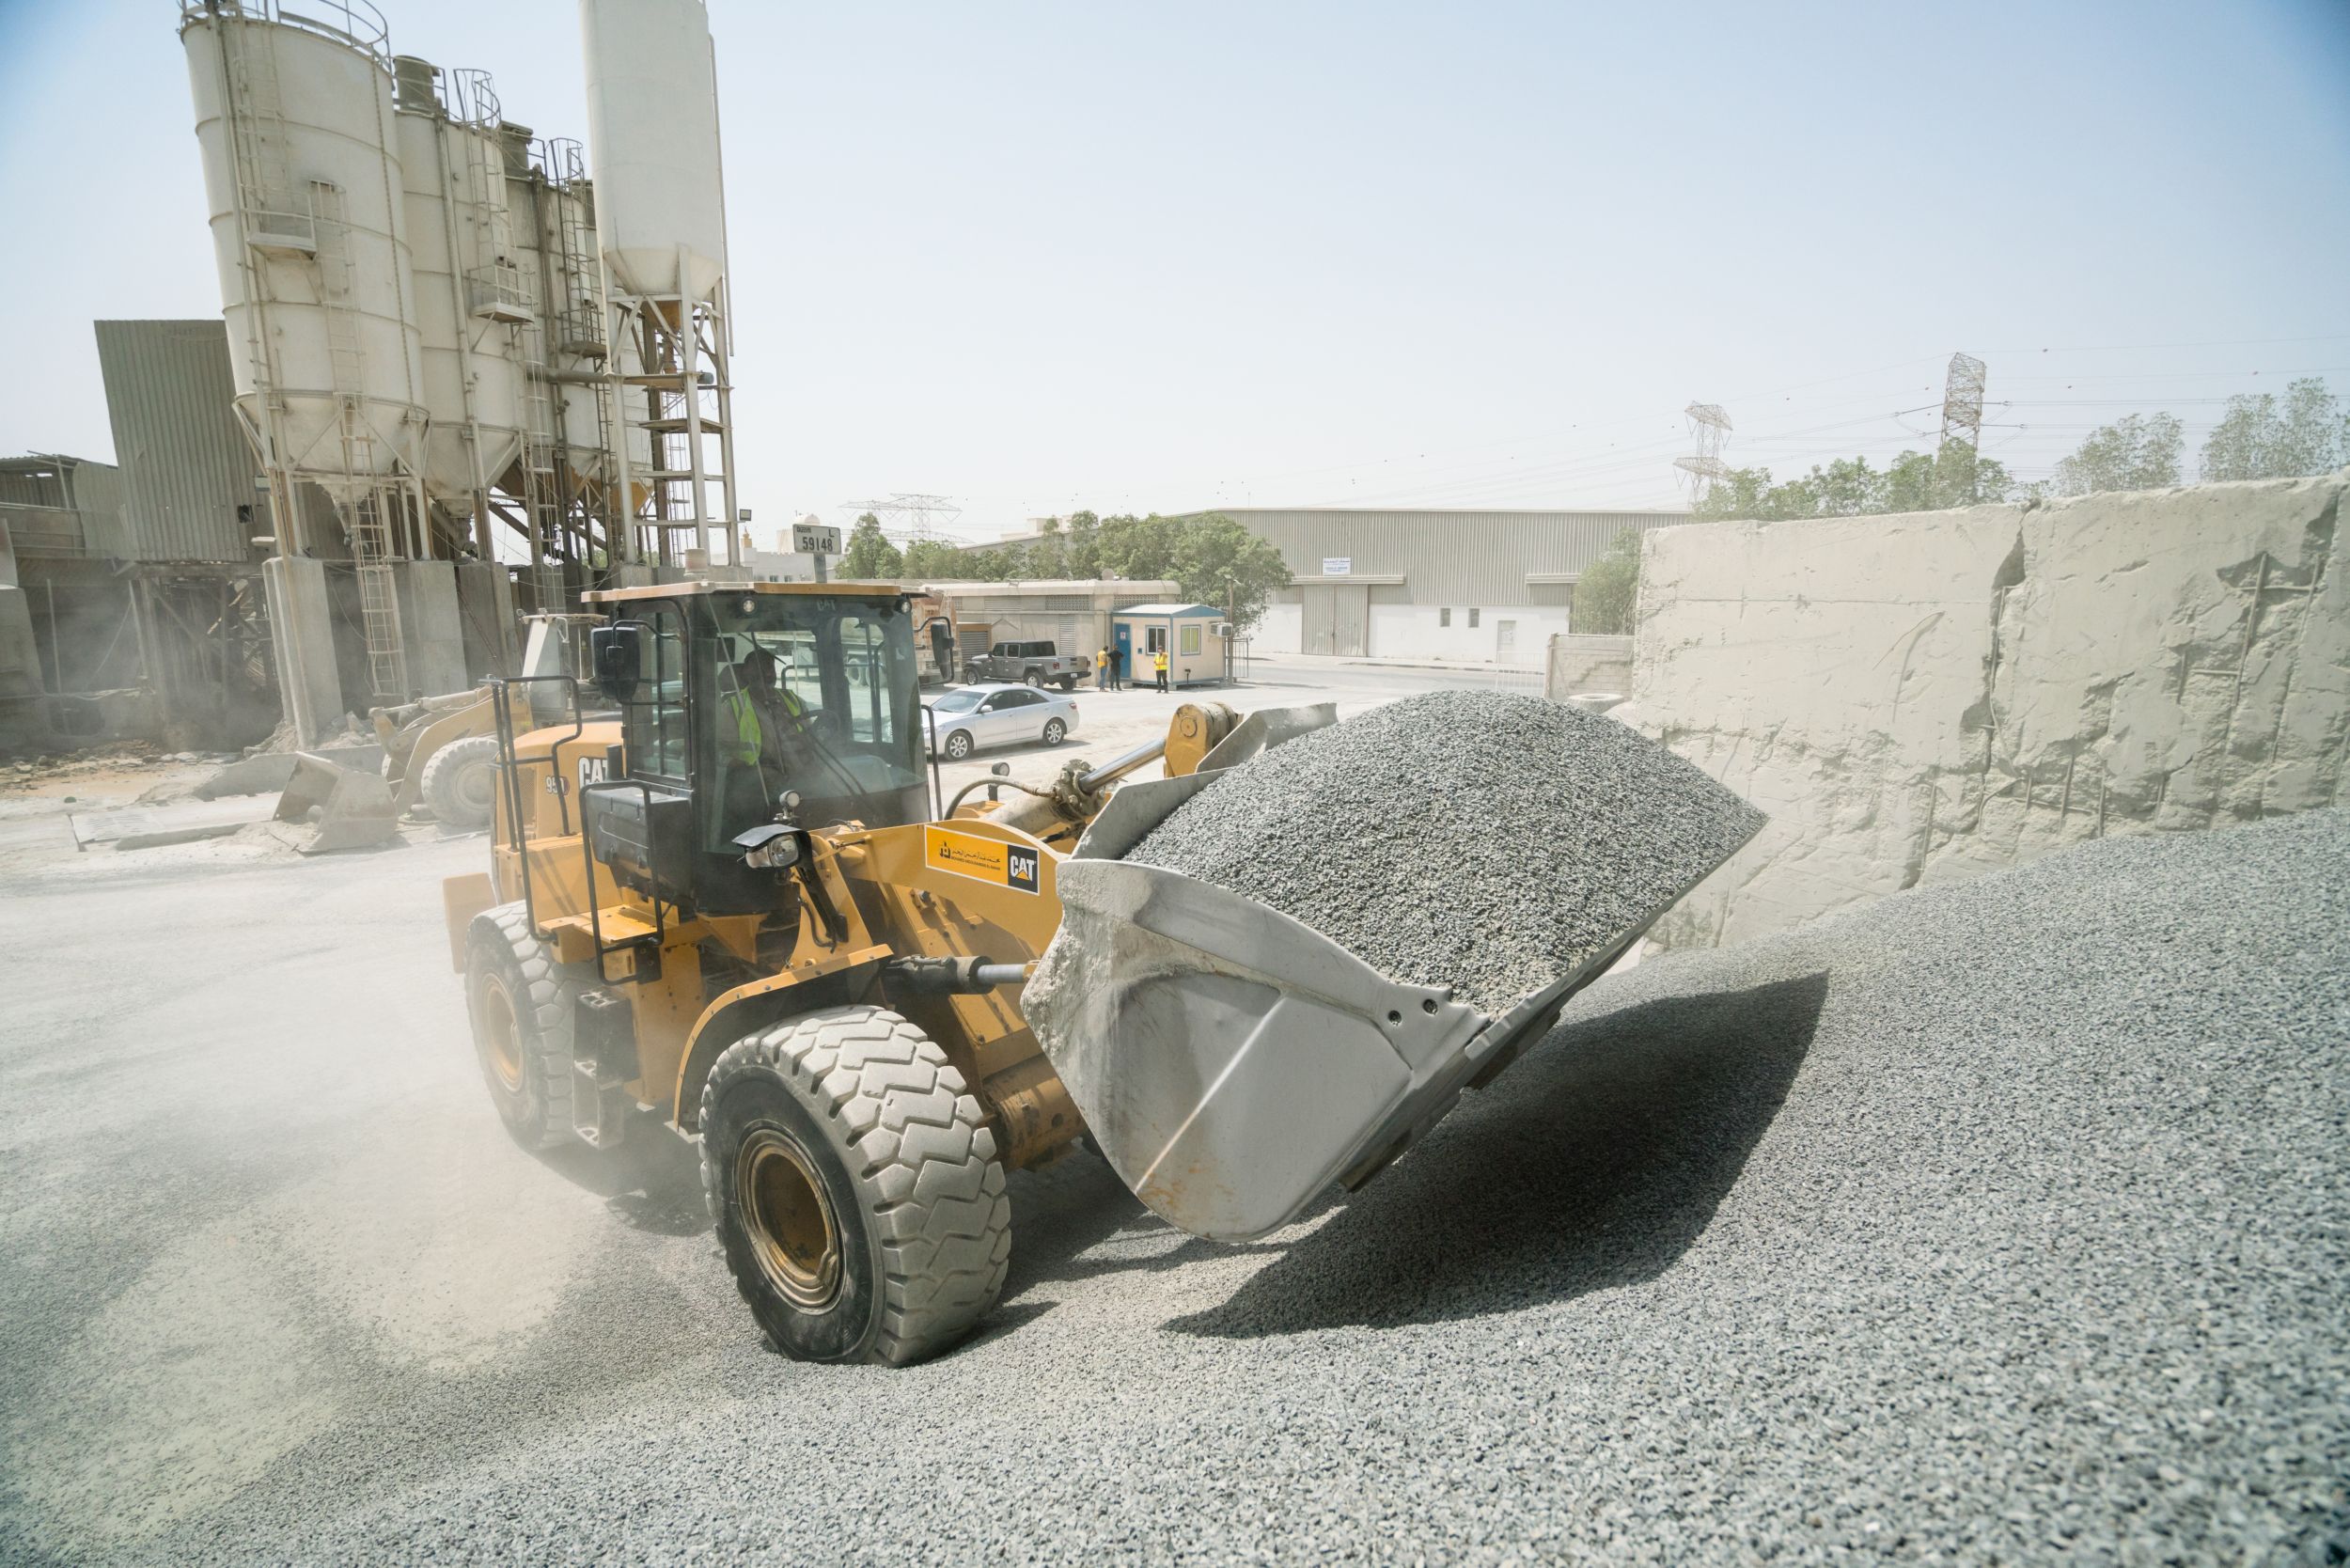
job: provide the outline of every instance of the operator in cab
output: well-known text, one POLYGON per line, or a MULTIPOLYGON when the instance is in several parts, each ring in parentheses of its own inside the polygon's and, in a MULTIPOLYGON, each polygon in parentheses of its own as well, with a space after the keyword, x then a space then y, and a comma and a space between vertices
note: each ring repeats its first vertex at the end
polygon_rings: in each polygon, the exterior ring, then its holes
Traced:
POLYGON ((764 821, 773 812, 772 802, 788 784, 799 760, 805 707, 788 689, 778 687, 775 656, 756 648, 733 666, 734 680, 723 695, 728 760, 738 765, 729 770, 728 801, 741 797, 741 808, 728 811, 730 820, 764 821))

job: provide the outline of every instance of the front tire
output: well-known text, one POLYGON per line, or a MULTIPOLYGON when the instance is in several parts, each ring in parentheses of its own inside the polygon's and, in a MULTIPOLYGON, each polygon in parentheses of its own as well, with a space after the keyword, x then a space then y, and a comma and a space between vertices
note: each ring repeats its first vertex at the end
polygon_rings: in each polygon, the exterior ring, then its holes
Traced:
POLYGON ((441 747, 426 762, 419 778, 419 793, 437 822, 455 830, 474 830, 487 827, 491 823, 498 776, 499 746, 495 736, 475 736, 460 739, 441 747))
POLYGON ((974 743, 968 731, 957 730, 950 733, 943 744, 945 755, 949 760, 960 761, 968 758, 974 749, 974 743))
POLYGON ((572 1027, 577 996, 587 984, 556 963, 551 946, 534 936, 525 905, 517 902, 485 911, 473 921, 468 933, 466 993, 476 1048, 493 1101, 510 1134, 526 1149, 542 1151, 574 1136, 572 1096, 573 1078, 572 1027))
POLYGON ((730 1270, 754 1316, 779 1350, 798 1360, 909 1364, 950 1347, 982 1320, 1001 1291, 1010 1251, 1010 1204, 994 1138, 963 1078, 935 1043, 897 1012, 862 1005, 821 1011, 745 1036, 719 1057, 704 1087, 699 1116, 705 1191, 730 1270))
POLYGON ((1067 729, 1066 723, 1058 717, 1046 722, 1042 731, 1043 743, 1047 745, 1058 745, 1066 738, 1067 729))

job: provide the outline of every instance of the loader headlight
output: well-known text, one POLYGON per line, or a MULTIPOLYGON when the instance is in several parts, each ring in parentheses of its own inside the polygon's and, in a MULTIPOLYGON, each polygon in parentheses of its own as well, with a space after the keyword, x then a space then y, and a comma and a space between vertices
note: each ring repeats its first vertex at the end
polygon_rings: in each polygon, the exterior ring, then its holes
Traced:
POLYGON ((799 848, 795 830, 782 823, 768 823, 760 825, 735 837, 731 842, 742 852, 744 864, 754 870, 788 870, 799 862, 799 848))

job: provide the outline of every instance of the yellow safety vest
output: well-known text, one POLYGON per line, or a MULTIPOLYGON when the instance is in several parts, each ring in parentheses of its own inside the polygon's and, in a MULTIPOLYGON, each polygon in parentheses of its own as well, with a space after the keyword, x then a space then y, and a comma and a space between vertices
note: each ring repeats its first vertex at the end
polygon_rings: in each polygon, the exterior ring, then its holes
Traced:
POLYGON ((1154 654, 1154 670, 1163 671, 1167 668, 1167 654, 1163 651, 1154 654))
MULTIPOLYGON (((747 692, 738 687, 727 694, 727 702, 732 713, 736 735, 735 760, 741 763, 756 763, 760 757, 762 736, 761 726, 756 708, 747 692)), ((784 712, 795 719, 803 713, 804 708, 797 697, 787 689, 778 694, 784 712)))

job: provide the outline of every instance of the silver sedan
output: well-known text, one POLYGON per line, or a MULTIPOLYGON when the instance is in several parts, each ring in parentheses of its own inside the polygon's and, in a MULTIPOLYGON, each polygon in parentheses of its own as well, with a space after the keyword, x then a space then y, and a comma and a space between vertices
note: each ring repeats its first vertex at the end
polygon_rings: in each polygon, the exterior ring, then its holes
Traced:
POLYGON ((980 747, 1037 741, 1052 746, 1076 731, 1078 721, 1077 706, 1072 697, 1008 682, 971 685, 949 691, 925 705, 932 715, 936 753, 950 760, 962 760, 980 747))

